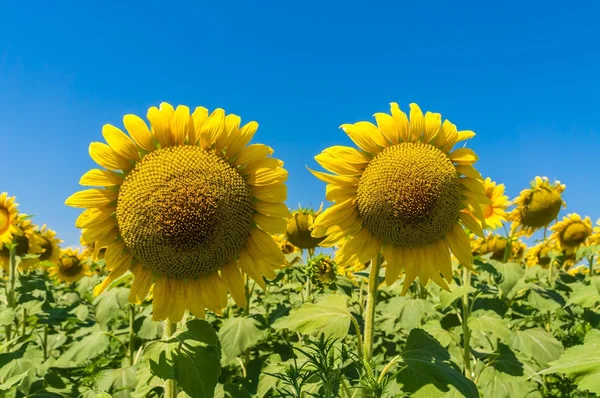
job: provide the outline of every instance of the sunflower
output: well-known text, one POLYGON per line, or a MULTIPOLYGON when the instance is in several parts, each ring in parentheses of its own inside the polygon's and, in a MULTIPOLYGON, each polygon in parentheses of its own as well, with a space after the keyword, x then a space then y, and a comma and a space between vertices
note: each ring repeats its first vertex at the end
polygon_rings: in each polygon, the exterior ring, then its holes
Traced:
POLYGON ((585 275, 589 274, 590 270, 588 266, 584 265, 578 265, 580 266, 573 267, 567 270, 567 273, 572 276, 575 276, 579 274, 585 275))
POLYGON ((85 276, 90 276, 91 272, 86 260, 82 253, 78 250, 68 248, 61 251, 57 263, 49 268, 49 276, 57 280, 67 283, 73 283, 78 281, 85 276))
POLYGON ((556 223, 550 228, 553 232, 550 238, 550 240, 557 242, 559 248, 567 254, 574 253, 587 239, 592 233, 592 224, 589 216, 582 220, 581 216, 575 213, 572 213, 562 218, 564 219, 556 223))
POLYGON ((554 244, 550 241, 546 240, 532 247, 526 252, 525 259, 527 266, 531 267, 539 264, 542 268, 547 268, 551 261, 551 257, 549 255, 555 248, 554 244))
POLYGON ((49 261, 55 263, 59 260, 60 256, 60 250, 61 250, 59 245, 62 241, 56 237, 56 232, 48 228, 45 223, 40 229, 36 231, 38 236, 38 240, 42 249, 42 252, 39 257, 39 261, 49 261))
POLYGON ((206 108, 199 107, 190 115, 189 107, 163 104, 150 108, 147 115, 151 128, 136 115, 125 115, 123 122, 131 138, 112 124, 103 126, 103 136, 109 144, 91 143, 90 155, 103 169, 92 169, 81 178, 80 185, 98 187, 75 193, 66 202, 68 206, 87 208, 76 221, 76 226, 83 229, 83 240, 94 243, 96 249, 106 247, 105 262, 110 274, 94 291, 98 295, 114 280, 129 270, 134 274, 129 300, 135 303, 143 301, 153 283, 153 320, 180 321, 186 309, 202 318, 206 307, 219 314, 227 304, 227 290, 239 306, 246 306, 243 272, 264 288, 265 284, 263 277, 274 278, 276 268, 285 264, 285 258, 271 234, 284 234, 290 212, 285 204, 287 171, 282 168, 283 162, 270 157, 274 150, 263 144, 248 145, 259 125, 253 121, 240 128, 240 117, 217 109, 210 114, 206 108))
POLYGON ((285 234, 282 234, 278 235, 274 235, 273 237, 279 246, 281 251, 285 254, 290 254, 298 252, 300 252, 299 248, 290 243, 285 234))
MULTIPOLYGON (((94 242, 88 243, 83 239, 83 233, 80 237, 80 243, 83 248, 83 255, 86 257, 90 257, 94 258, 98 260, 104 259, 106 250, 106 246, 101 248, 96 246, 94 242)), ((95 267, 93 271, 98 271, 100 267, 95 267)))
POLYGON ((485 195, 490 199, 490 203, 481 206, 482 211, 485 218, 485 225, 492 229, 496 229, 502 226, 502 222, 507 220, 506 208, 512 203, 508 200, 508 196, 504 196, 505 188, 504 184, 497 184, 488 177, 484 182, 485 195))
POLYGON ((318 247, 320 243, 324 240, 324 237, 316 238, 311 236, 311 230, 315 218, 322 213, 322 205, 316 212, 311 208, 300 208, 292 212, 287 224, 286 235, 288 241, 298 248, 303 249, 313 250, 318 247))
POLYGON ((558 260, 563 262, 562 263, 558 262, 559 265, 561 265, 563 270, 567 270, 571 268, 577 263, 577 259, 576 254, 575 252, 567 253, 565 250, 561 251, 558 260))
POLYGON ((511 253, 509 259, 509 261, 514 262, 520 262, 524 257, 524 255, 527 249, 527 246, 522 240, 518 239, 517 240, 513 240, 511 244, 511 253))
POLYGON ((592 235, 590 238, 591 243, 596 245, 600 245, 600 220, 599 218, 596 222, 596 226, 594 226, 592 235))
POLYGON ((308 261, 308 270, 309 276, 314 285, 321 287, 325 287, 329 286, 335 282, 337 274, 337 265, 329 255, 324 254, 320 254, 308 261))
POLYGON ((422 284, 426 284, 430 279, 445 288, 452 277, 450 249, 464 266, 470 267, 473 261, 468 237, 461 224, 483 236, 481 205, 489 203, 479 172, 472 166, 477 160, 475 153, 467 148, 452 149, 456 143, 474 137, 473 131, 457 131, 456 126, 446 120, 442 125, 440 114, 427 112, 424 116, 416 104, 411 104, 410 121, 395 103, 391 103, 391 115, 383 113, 375 114, 377 126, 365 121, 340 126, 360 149, 342 146, 330 147, 315 157, 319 164, 335 175, 312 171, 315 176, 327 183, 326 198, 335 203, 316 218, 312 234, 317 239, 328 235, 328 243, 348 237, 336 254, 335 261, 342 267, 360 260, 363 264, 379 254, 381 249, 386 260, 386 283, 392 284, 404 268, 405 276, 402 295, 406 292, 418 275, 422 284))
POLYGON ((531 188, 523 190, 514 201, 516 208, 509 213, 509 218, 512 222, 511 230, 518 235, 523 234, 529 237, 539 229, 547 226, 557 217, 561 207, 565 205, 561 195, 564 191, 566 186, 558 181, 550 183, 547 177, 541 177, 537 176, 531 185, 531 188))
POLYGON ((13 242, 13 236, 19 234, 17 223, 19 213, 17 209, 18 204, 15 201, 15 197, 8 197, 7 191, 0 194, 0 249, 6 244, 13 242))
MULTIPOLYGON (((33 224, 28 215, 21 213, 16 219, 17 234, 13 236, 13 240, 16 244, 15 255, 20 258, 18 267, 21 272, 29 272, 34 270, 40 260, 34 255, 40 255, 43 251, 40 239, 36 231, 37 227, 33 224), (23 258, 26 256, 33 256, 30 258, 23 258)), ((10 253, 8 247, 4 246, 0 251, 0 262, 4 271, 8 274, 9 270, 10 253)))

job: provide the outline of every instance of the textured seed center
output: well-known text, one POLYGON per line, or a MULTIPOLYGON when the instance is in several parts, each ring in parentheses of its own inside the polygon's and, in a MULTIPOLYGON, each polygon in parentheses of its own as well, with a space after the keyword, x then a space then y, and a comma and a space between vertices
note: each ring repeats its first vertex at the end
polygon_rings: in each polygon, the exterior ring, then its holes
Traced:
POLYGON ((523 225, 534 227, 542 227, 548 225, 557 217, 562 204, 562 200, 560 195, 556 190, 543 188, 532 192, 524 204, 521 221, 523 225))
POLYGON ((68 276, 72 276, 77 275, 81 271, 82 265, 80 261, 75 257, 71 256, 67 256, 60 259, 60 267, 61 273, 68 276))
POLYGON ((44 261, 50 258, 53 252, 53 250, 52 243, 47 239, 41 236, 40 241, 40 246, 43 250, 44 251, 40 254, 39 259, 40 261, 44 261))
POLYGON ((440 150, 432 145, 420 143, 403 143, 385 149, 374 158, 364 172, 358 186, 358 208, 364 224, 375 235, 385 241, 404 247, 415 247, 425 245, 443 238, 458 220, 461 202, 460 185, 456 170, 449 158, 440 150))
POLYGON ((308 213, 300 212, 295 214, 288 222, 286 234, 289 241, 295 246, 304 249, 312 249, 317 247, 321 241, 325 240, 325 237, 319 238, 315 238, 311 236, 311 231, 308 229, 312 226, 313 220, 313 215, 308 213))
POLYGON ((586 227, 583 223, 579 222, 575 222, 567 226, 562 233, 562 241, 566 246, 573 247, 578 246, 586 240, 588 236, 588 231, 586 227))
POLYGON ((6 209, 2 208, 0 210, 0 233, 2 233, 6 231, 9 227, 9 214, 6 209))
POLYGON ((116 212, 120 233, 130 251, 144 264, 156 272, 174 278, 193 278, 212 272, 225 264, 240 252, 244 246, 252 226, 253 207, 248 187, 239 173, 227 162, 215 154, 193 146, 166 148, 149 153, 127 176, 120 189, 116 212))

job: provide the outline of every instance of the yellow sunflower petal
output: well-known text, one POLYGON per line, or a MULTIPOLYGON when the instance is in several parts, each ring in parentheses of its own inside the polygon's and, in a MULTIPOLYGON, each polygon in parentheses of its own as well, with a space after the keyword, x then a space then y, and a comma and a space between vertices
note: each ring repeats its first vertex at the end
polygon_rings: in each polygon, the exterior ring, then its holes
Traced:
POLYGON ((287 220, 283 218, 279 217, 273 217, 265 215, 260 213, 255 213, 253 217, 254 222, 263 230, 273 235, 285 233, 287 228, 287 220))
POLYGON ((117 200, 118 193, 102 189, 88 189, 86 190, 77 192, 69 197, 64 203, 68 206, 82 208, 87 208, 91 207, 100 208, 108 205, 117 200))
POLYGON ((384 113, 377 113, 374 115, 378 127, 383 134, 392 144, 396 144, 401 141, 400 133, 395 119, 391 115, 384 113))
POLYGON ((374 154, 379 153, 384 146, 386 146, 385 139, 377 127, 371 123, 365 122, 360 122, 353 124, 344 124, 340 126, 343 130, 357 146, 367 152, 374 154))
POLYGON ((261 144, 253 144, 244 148, 236 159, 233 164, 237 166, 238 165, 243 165, 250 164, 265 158, 273 153, 273 149, 267 145, 261 144))
POLYGON ((106 187, 110 186, 121 185, 124 180, 123 177, 109 170, 93 169, 83 175, 78 183, 83 186, 99 186, 106 187))
POLYGON ((140 304, 144 301, 147 296, 152 285, 152 271, 148 269, 144 269, 136 273, 132 283, 130 292, 129 297, 129 301, 135 304, 140 304))
POLYGON ((474 163, 478 160, 477 156, 474 151, 469 148, 459 148, 450 154, 450 159, 454 162, 460 165, 470 165, 474 163))
POLYGON ((240 308, 244 308, 246 305, 246 298, 244 288, 244 283, 243 276, 234 260, 225 265, 221 270, 221 275, 223 282, 227 289, 230 293, 233 299, 240 308))
POLYGON ((399 139, 405 142, 410 141, 409 126, 409 121, 407 115, 402 111, 400 109, 397 103, 394 102, 390 103, 392 117, 393 117, 395 121, 398 128, 399 139))
MULTIPOLYGON (((204 124, 208 117, 208 109, 201 107, 197 107, 194 111, 192 115, 192 121, 193 127, 189 131, 188 140, 189 138, 189 143, 193 145, 197 143, 197 142, 200 137, 200 133, 202 129, 203 124, 204 124)), ((203 312, 205 307, 202 307, 203 312)))
POLYGON ((181 145, 187 140, 193 128, 193 121, 190 116, 190 111, 187 106, 179 105, 176 109, 172 118, 170 127, 175 143, 181 145))
POLYGON ((135 144, 125 133, 116 127, 109 124, 103 126, 102 132, 103 136, 110 147, 115 153, 127 160, 138 161, 140 158, 135 144))
POLYGON ((101 166, 111 170, 130 170, 132 163, 120 156, 109 146, 103 143, 98 142, 90 143, 89 152, 90 156, 95 162, 101 166))
POLYGON ((438 134, 441 128, 441 114, 438 113, 426 112, 424 119, 424 142, 428 143, 432 141, 438 134))
POLYGON ((410 103, 410 111, 409 140, 414 141, 418 140, 423 132, 425 126, 423 113, 418 105, 414 103, 410 103))
POLYGON ((462 265, 468 268, 472 268, 471 266, 473 261, 469 239, 467 235, 459 224, 455 224, 451 230, 447 233, 445 239, 448 245, 456 257, 462 265))
POLYGON ((139 117, 132 114, 128 114, 123 117, 123 123, 126 129, 133 140, 137 145, 147 151, 151 151, 154 150, 154 141, 152 135, 145 122, 139 117))
POLYGON ((170 128, 171 119, 166 114, 162 112, 156 107, 152 107, 148 109, 147 118, 150 122, 151 126, 151 130, 154 136, 161 147, 167 147, 172 144, 173 140, 171 133, 170 128))
POLYGON ((353 187, 358 185, 359 179, 353 177, 347 176, 332 175, 321 172, 316 171, 309 169, 311 173, 324 182, 337 185, 341 187, 353 187))
POLYGON ((253 197, 262 201, 272 203, 284 202, 287 198, 287 186, 281 183, 271 185, 263 186, 253 186, 249 187, 249 191, 253 197))
POLYGON ((250 141, 252 139, 258 128, 258 123, 252 121, 243 126, 236 135, 236 139, 230 144, 226 150, 227 156, 232 157, 236 157, 240 152, 250 141))

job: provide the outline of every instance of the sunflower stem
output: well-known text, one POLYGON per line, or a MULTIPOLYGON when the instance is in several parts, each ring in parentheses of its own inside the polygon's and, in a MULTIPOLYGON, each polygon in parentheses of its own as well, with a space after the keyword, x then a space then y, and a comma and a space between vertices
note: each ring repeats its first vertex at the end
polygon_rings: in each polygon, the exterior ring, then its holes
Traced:
MULTIPOLYGON (((470 311, 468 291, 463 294, 462 301, 462 309, 463 347, 463 354, 464 370, 465 376, 472 380, 472 376, 473 377, 471 369, 470 346, 470 330, 468 326, 468 322, 470 315, 470 311)), ((468 268, 463 266, 463 285, 468 286, 470 285, 471 274, 468 268)))
POLYGON ((374 332, 374 325, 375 311, 377 296, 379 272, 381 264, 381 255, 379 253, 371 262, 372 266, 369 276, 366 307, 365 312, 365 324, 363 349, 364 361, 369 362, 372 360, 374 332))
POLYGON ((351 315, 351 321, 356 331, 357 341, 357 354, 359 358, 363 358, 363 350, 362 335, 360 329, 360 327, 355 317, 351 315))
POLYGON ((130 366, 134 366, 135 348, 135 337, 134 325, 136 310, 136 304, 129 304, 130 309, 129 318, 129 362, 130 366))
MULTIPOLYGON (((310 276, 307 272, 306 289, 306 297, 305 301, 308 302, 312 302, 312 285, 310 277, 310 276)), ((312 249, 308 249, 307 254, 307 267, 308 267, 313 256, 313 252, 312 249)))
MULTIPOLYGON (((7 295, 8 308, 16 308, 15 292, 16 270, 16 244, 12 243, 7 245, 9 250, 9 281, 7 295)), ((7 341, 10 341, 12 337, 12 324, 6 325, 6 333, 7 341)), ((7 348, 10 350, 10 347, 7 348)))
MULTIPOLYGON (((177 388, 176 383, 174 379, 167 379, 164 385, 164 389, 165 393, 164 398, 177 398, 177 388)), ((176 330, 177 324, 167 319, 164 322, 164 340, 168 340, 172 337, 176 330)))
POLYGON ((25 307, 23 307, 22 310, 22 326, 21 335, 24 336, 25 336, 26 332, 26 322, 27 312, 25 307))
POLYGON ((48 340, 48 325, 46 324, 44 324, 43 333, 43 338, 42 342, 43 350, 43 357, 44 361, 47 359, 48 355, 47 356, 48 340))

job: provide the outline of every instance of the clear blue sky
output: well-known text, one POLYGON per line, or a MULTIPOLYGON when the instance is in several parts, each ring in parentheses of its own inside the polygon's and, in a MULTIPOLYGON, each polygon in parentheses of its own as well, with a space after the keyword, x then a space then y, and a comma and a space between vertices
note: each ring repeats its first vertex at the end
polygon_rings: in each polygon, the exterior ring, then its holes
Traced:
POLYGON ((153 2, 80 2, 4 1, 0 11, 0 154, 2 177, 0 189, 18 197, 21 211, 35 214, 36 223, 49 223, 69 245, 77 245, 80 237, 73 223, 80 211, 64 207, 64 199, 77 190, 80 176, 94 165, 88 155, 89 142, 102 140, 101 128, 104 123, 120 124, 124 113, 145 115, 147 108, 163 101, 193 106, 221 107, 246 121, 255 120, 261 125, 254 140, 270 145, 289 171, 289 205, 318 204, 324 199, 324 186, 307 171, 305 166, 318 167, 312 157, 329 145, 350 143, 338 126, 343 123, 370 120, 372 113, 389 110, 389 102, 397 101, 404 110, 413 101, 424 109, 439 112, 462 129, 472 129, 478 134, 469 144, 480 156, 478 166, 484 175, 505 183, 512 198, 536 175, 556 177, 568 185, 565 195, 569 210, 591 216, 594 222, 600 215, 599 203, 600 99, 600 46, 597 24, 600 5, 591 1, 571 6, 549 2, 502 2, 493 9, 484 2, 288 2, 153 2))

